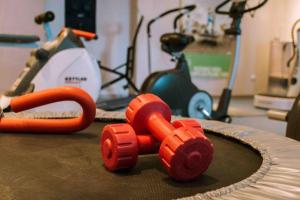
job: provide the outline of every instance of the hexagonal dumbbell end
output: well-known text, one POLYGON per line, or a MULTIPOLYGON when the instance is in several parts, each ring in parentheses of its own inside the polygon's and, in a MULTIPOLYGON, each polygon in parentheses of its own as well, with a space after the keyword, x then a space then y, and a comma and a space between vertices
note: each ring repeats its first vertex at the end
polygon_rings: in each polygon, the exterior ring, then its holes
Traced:
POLYGON ((164 167, 172 178, 179 181, 190 181, 195 179, 205 172, 209 166, 212 160, 213 156, 213 146, 209 140, 205 137, 199 134, 199 130, 189 127, 182 127, 175 130, 173 135, 168 136, 162 143, 159 152, 159 156, 162 163, 164 167))
POLYGON ((138 145, 137 138, 135 132, 130 125, 126 124, 114 124, 105 126, 102 132, 101 141, 101 149, 102 159, 106 168, 110 171, 114 171, 122 169, 126 169, 134 167, 137 161, 138 151, 138 145))
POLYGON ((172 122, 173 126, 177 129, 181 127, 191 127, 196 129, 203 135, 204 135, 204 131, 199 121, 192 119, 185 119, 183 120, 176 120, 172 122))

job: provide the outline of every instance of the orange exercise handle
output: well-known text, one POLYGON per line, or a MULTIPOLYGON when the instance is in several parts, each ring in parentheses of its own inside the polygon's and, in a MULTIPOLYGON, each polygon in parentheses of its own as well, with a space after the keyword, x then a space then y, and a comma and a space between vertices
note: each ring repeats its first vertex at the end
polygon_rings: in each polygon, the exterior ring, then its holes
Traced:
MULTIPOLYGON (((82 37, 88 40, 97 39, 97 35, 94 33, 81 30, 77 29, 71 29, 74 34, 79 37, 82 37)), ((66 28, 63 28, 64 31, 66 28)))
POLYGON ((96 113, 96 107, 95 103, 88 93, 79 88, 71 87, 59 87, 57 88, 49 89, 42 91, 33 93, 18 97, 13 98, 10 105, 12 110, 15 112, 19 112, 33 108, 51 103, 63 101, 74 101, 80 104, 83 110, 82 115, 76 118, 68 119, 23 119, 1 118, 0 121, 0 132, 31 133, 70 133, 79 131, 88 127, 94 120, 96 113))

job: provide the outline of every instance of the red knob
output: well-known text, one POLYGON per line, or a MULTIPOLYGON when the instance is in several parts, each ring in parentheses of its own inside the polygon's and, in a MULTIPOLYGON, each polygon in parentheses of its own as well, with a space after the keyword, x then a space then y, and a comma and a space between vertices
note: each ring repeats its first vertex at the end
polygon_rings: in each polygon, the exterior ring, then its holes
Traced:
POLYGON ((152 94, 144 94, 137 97, 131 101, 126 111, 126 117, 127 121, 133 128, 137 132, 150 132, 158 141, 162 142, 159 152, 160 159, 170 176, 177 180, 186 181, 194 179, 203 173, 208 167, 212 160, 213 150, 213 146, 207 138, 202 134, 203 130, 198 125, 194 128, 190 126, 184 126, 188 123, 176 123, 174 124, 180 128, 177 128, 170 123, 171 115, 171 111, 167 104, 163 102, 160 98, 152 94))
POLYGON ((126 124, 113 124, 105 126, 102 132, 101 141, 101 152, 103 161, 106 168, 110 171, 114 171, 122 169, 126 169, 134 167, 137 161, 138 154, 146 154, 157 153, 159 148, 159 144, 150 134, 144 135, 136 135, 134 130, 132 129, 130 125, 126 124))

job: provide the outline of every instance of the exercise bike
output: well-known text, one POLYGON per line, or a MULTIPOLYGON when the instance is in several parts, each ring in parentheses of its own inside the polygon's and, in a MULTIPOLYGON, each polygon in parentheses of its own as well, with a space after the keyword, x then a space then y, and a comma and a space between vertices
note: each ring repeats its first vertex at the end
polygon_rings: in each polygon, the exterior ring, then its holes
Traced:
MULTIPOLYGON (((161 49, 172 56, 173 60, 177 62, 176 67, 170 70, 160 71, 150 74, 143 83, 141 89, 141 93, 152 93, 158 96, 170 106, 174 115, 188 116, 188 111, 187 106, 192 96, 200 91, 192 82, 189 71, 188 64, 183 51, 188 45, 195 41, 193 36, 182 33, 175 32, 177 29, 177 24, 180 18, 185 15, 188 14, 196 8, 195 4, 181 8, 177 8, 166 11, 150 21, 147 26, 148 40, 148 63, 150 73, 151 71, 151 50, 150 46, 151 30, 151 26, 159 19, 174 12, 185 11, 176 16, 173 23, 174 32, 170 33, 163 34, 160 39, 161 45, 161 49)), ((205 98, 210 98, 206 101, 211 101, 210 96, 207 92, 201 91, 205 98)))
MULTIPOLYGON (((102 85, 102 88, 105 88, 121 80, 125 79, 127 83, 124 87, 124 89, 130 88, 133 90, 134 94, 127 97, 113 100, 105 100, 97 103, 97 107, 99 107, 105 110, 114 110, 126 107, 132 98, 134 98, 136 94, 150 92, 158 95, 164 100, 170 104, 173 94, 164 91, 175 91, 171 88, 167 89, 161 89, 161 85, 152 84, 152 80, 158 78, 153 75, 159 73, 154 73, 147 78, 142 85, 140 91, 131 80, 133 76, 134 70, 134 65, 135 49, 137 37, 143 21, 143 17, 141 17, 136 30, 133 40, 132 45, 128 48, 127 55, 127 60, 125 64, 116 67, 112 69, 101 65, 100 66, 101 69, 112 73, 118 75, 118 77, 102 85), (122 68, 125 67, 125 73, 120 72, 120 68, 122 68)), ((166 79, 174 80, 183 79, 181 82, 182 83, 181 88, 185 86, 185 90, 189 91, 190 89, 194 91, 197 88, 192 83, 189 75, 187 63, 182 52, 185 47, 192 42, 194 37, 178 33, 173 34, 169 34, 164 36, 162 40, 163 45, 163 50, 169 54, 176 59, 180 60, 177 66, 179 72, 182 68, 183 73, 174 72, 175 75, 168 76, 166 79), (189 80, 187 84, 185 79, 189 80)), ((173 23, 174 29, 175 31, 177 29, 177 25, 180 18, 195 9, 194 5, 181 8, 177 8, 169 10, 161 14, 157 17, 149 21, 147 25, 148 45, 148 64, 149 72, 151 72, 151 50, 150 45, 151 31, 151 27, 154 22, 163 17, 170 14, 175 12, 184 11, 177 16, 176 17, 173 23)), ((177 102, 176 106, 176 110, 180 110, 180 111, 174 112, 175 109, 173 109, 173 114, 182 114, 180 109, 181 102, 177 102)), ((188 101, 189 99, 185 100, 188 101)))
POLYGON ((200 92, 196 93, 191 99, 188 105, 188 115, 191 117, 217 120, 226 122, 230 123, 232 119, 228 113, 228 109, 230 104, 232 91, 236 77, 239 63, 240 48, 241 40, 241 29, 240 25, 244 14, 254 11, 260 8, 266 4, 268 0, 263 1, 256 6, 250 7, 247 4, 247 0, 233 1, 229 11, 222 11, 221 9, 231 2, 231 0, 226 0, 220 4, 216 7, 215 12, 222 15, 228 15, 232 20, 231 27, 225 30, 225 35, 231 36, 235 37, 235 49, 233 63, 231 70, 230 76, 227 87, 223 89, 218 105, 216 110, 212 110, 212 98, 203 97, 205 96, 200 92))
MULTIPOLYGON (((85 38, 89 40, 96 39, 96 35, 92 33, 66 28, 64 28, 57 36, 54 40, 47 42, 38 48, 32 51, 25 67, 10 89, 3 94, 0 99, 0 106, 5 112, 10 110, 9 106, 11 98, 33 92, 59 86, 69 86, 78 87, 86 91, 91 95, 95 102, 98 98, 101 85, 100 72, 98 64, 96 60, 90 56, 85 48, 83 43, 80 38, 85 38)), ((27 36, 21 36, 19 37, 15 35, 11 36, 7 35, 2 38, 0 34, 0 43, 9 45, 14 42, 18 47, 18 43, 27 46, 38 41, 39 37, 27 36)), ((58 103, 52 104, 34 109, 40 111, 79 111, 80 106, 72 102, 58 103)), ((47 23, 54 19, 54 14, 49 21, 49 15, 40 15, 36 18, 40 24, 47 23)), ((47 34, 51 39, 51 34, 47 34)))
MULTIPOLYGON (((236 76, 237 72, 240 47, 241 31, 240 26, 243 15, 246 13, 256 10, 264 5, 268 1, 265 0, 256 6, 250 8, 246 8, 247 1, 233 1, 229 11, 221 11, 220 9, 231 1, 227 0, 217 6, 216 13, 230 16, 233 20, 230 28, 225 31, 225 35, 232 35, 236 37, 236 44, 234 60, 228 85, 223 91, 218 105, 217 109, 213 111, 213 100, 209 93, 199 89, 192 83, 188 68, 188 66, 184 56, 181 52, 185 47, 193 41, 189 36, 183 34, 173 33, 164 34, 161 38, 162 45, 162 49, 174 56, 177 61, 175 69, 152 73, 146 80, 143 85, 141 90, 143 93, 150 92, 160 96, 163 100, 169 104, 174 114, 203 119, 210 119, 228 122, 231 122, 231 118, 228 114, 228 109, 231 98, 231 94, 236 76)), ((155 20, 170 13, 168 10, 167 12, 154 19, 155 20)), ((187 7, 188 11, 192 11, 195 7, 187 7)), ((178 16, 174 19, 177 20, 178 16)))

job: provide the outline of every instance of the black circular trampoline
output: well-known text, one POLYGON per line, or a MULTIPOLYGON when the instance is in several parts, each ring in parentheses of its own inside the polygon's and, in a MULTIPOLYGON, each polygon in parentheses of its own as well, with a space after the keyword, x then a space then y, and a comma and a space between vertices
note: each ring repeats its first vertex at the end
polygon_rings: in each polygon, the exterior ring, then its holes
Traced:
MULTIPOLYGON (((269 133, 262 133, 257 130, 210 121, 203 123, 207 135, 214 144, 215 148, 214 159, 208 170, 199 178, 195 181, 187 183, 176 182, 169 178, 156 155, 141 156, 135 168, 129 171, 114 173, 108 171, 103 167, 99 150, 99 137, 105 123, 96 122, 89 128, 79 133, 68 135, 0 134, 0 160, 0 185, 1 199, 174 199, 186 197, 201 199, 221 198, 225 196, 240 199, 256 199, 263 196, 273 195, 279 197, 275 192, 277 187, 272 186, 276 181, 276 177, 269 183, 264 179, 270 175, 273 167, 277 168, 275 172, 280 175, 280 154, 272 152, 270 140, 267 140, 269 133), (253 187, 261 181, 265 187, 253 187), (272 160, 273 154, 276 159, 272 160)), ((278 143, 283 144, 282 148, 287 148, 283 143, 290 143, 299 152, 300 146, 289 139, 274 135, 273 140, 274 147, 278 149, 278 143)), ((290 163, 285 160, 285 168, 294 167, 300 170, 298 162, 290 163)), ((295 184, 299 184, 299 175, 293 173, 292 179, 295 179, 295 184)), ((287 187, 278 188, 278 193, 287 187)), ((278 176, 278 182, 283 180, 278 176)), ((290 158, 295 154, 290 154, 290 158)), ((287 171, 284 176, 288 176, 287 171)))

